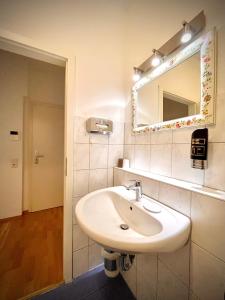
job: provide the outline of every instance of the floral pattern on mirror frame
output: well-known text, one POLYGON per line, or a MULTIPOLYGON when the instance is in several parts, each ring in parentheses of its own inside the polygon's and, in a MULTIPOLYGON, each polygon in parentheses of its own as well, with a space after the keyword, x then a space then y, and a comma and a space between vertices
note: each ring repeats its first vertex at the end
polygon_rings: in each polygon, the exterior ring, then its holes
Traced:
POLYGON ((215 70, 214 63, 214 57, 215 31, 213 30, 195 40, 195 41, 168 59, 158 67, 149 72, 145 76, 135 83, 132 89, 132 114, 133 132, 140 133, 151 131, 156 131, 164 129, 175 129, 183 127, 204 125, 207 124, 214 124, 215 120, 215 108, 214 110, 215 103, 214 82, 215 78, 214 74, 215 70), (138 90, 147 83, 158 77, 165 72, 173 68, 177 65, 191 56, 200 50, 201 68, 201 95, 200 114, 174 120, 158 123, 152 125, 141 127, 137 127, 136 118, 138 90))

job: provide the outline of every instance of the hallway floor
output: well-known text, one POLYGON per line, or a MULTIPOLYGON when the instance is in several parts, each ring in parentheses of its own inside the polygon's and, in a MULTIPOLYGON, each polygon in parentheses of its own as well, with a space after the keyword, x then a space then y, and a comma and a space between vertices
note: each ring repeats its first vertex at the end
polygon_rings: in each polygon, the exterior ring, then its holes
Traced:
POLYGON ((63 278, 62 253, 63 223, 63 208, 59 207, 32 213, 26 213, 21 216, 4 220, 0 220, 0 300, 14 300, 32 293, 45 287, 57 283, 62 282, 63 278))
POLYGON ((103 266, 99 266, 74 280, 70 284, 65 284, 53 290, 33 298, 31 299, 40 300, 135 300, 135 299, 121 275, 115 278, 109 278, 104 274, 103 266))

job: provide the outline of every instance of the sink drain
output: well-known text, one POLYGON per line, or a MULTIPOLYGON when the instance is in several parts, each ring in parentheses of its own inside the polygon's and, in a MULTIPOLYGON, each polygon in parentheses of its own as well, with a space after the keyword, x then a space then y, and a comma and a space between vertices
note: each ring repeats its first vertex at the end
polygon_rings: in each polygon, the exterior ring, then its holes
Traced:
POLYGON ((127 224, 121 224, 120 227, 122 230, 126 230, 130 228, 129 227, 127 224))

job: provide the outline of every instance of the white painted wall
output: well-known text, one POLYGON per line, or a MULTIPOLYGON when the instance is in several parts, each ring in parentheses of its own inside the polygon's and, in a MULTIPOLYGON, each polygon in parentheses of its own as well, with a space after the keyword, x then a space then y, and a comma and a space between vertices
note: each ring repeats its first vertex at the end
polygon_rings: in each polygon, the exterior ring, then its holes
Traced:
POLYGON ((4 51, 0 51, 0 132, 0 208, 0 219, 22 214, 22 130, 23 122, 22 118, 23 106, 23 96, 27 94, 27 65, 25 59, 15 55, 10 55, 4 51), (11 129, 19 131, 20 136, 19 141, 11 141, 9 133, 11 129), (10 163, 12 159, 18 159, 18 168, 11 168, 10 163))
POLYGON ((105 1, 101 0, 91 1, 54 1, 54 6, 51 0, 43 2, 38 1, 34 2, 23 0, 19 2, 13 1, 1 2, 0 7, 0 28, 16 33, 32 40, 39 44, 44 48, 49 48, 67 57, 68 53, 76 59, 76 83, 74 78, 71 79, 74 85, 76 84, 76 115, 82 116, 86 117, 92 115, 114 118, 118 120, 122 120, 124 115, 124 46, 126 10, 126 1, 105 1))
POLYGON ((28 59, 28 96, 33 100, 49 103, 64 105, 65 91, 65 68, 46 63, 39 61, 28 59))
POLYGON ((23 210, 27 210, 29 206, 28 201, 22 202, 22 185, 23 145, 23 105, 24 97, 29 96, 27 98, 49 103, 64 104, 64 68, 26 58, 22 56, 0 50, 0 114, 0 193, 0 219, 20 215, 23 210), (20 134, 19 141, 11 142, 9 134, 10 130, 18 130, 20 134), (18 159, 18 168, 12 168, 10 164, 13 159, 18 159))

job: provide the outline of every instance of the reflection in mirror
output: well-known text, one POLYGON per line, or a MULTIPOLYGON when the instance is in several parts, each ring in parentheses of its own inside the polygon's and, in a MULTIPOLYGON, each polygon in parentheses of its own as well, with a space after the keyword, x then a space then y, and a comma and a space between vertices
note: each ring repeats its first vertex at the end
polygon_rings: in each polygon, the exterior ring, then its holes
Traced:
POLYGON ((195 115, 200 113, 200 101, 201 97, 200 94, 201 88, 200 55, 199 51, 192 56, 178 65, 152 81, 149 82, 143 86, 138 90, 137 101, 137 126, 151 125, 159 122, 172 120, 189 116, 195 115))

